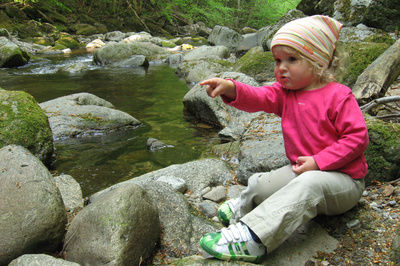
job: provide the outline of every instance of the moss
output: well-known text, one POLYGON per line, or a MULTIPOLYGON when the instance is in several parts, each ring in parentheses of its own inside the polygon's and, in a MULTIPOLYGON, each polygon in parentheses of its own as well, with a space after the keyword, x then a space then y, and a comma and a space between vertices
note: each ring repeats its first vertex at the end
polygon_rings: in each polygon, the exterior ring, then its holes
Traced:
POLYGON ((373 179, 381 181, 388 181, 399 177, 400 173, 399 174, 400 159, 398 155, 400 151, 400 124, 388 123, 366 116, 366 121, 369 133, 370 143, 365 153, 369 167, 369 172, 367 176, 367 181, 371 181, 373 179))
POLYGON ((346 72, 343 77, 338 80, 344 83, 350 87, 355 83, 359 75, 376 59, 391 46, 387 43, 361 42, 363 43, 346 43, 345 45, 341 44, 341 45, 349 56, 349 62, 347 66, 345 66, 346 72))
POLYGON ((166 41, 164 39, 161 43, 162 47, 167 47, 172 48, 176 46, 176 44, 170 41, 166 41))
POLYGON ((253 48, 243 56, 236 62, 234 67, 236 71, 241 72, 248 75, 253 76, 260 73, 267 72, 273 72, 275 64, 271 51, 265 52, 260 49, 262 48, 253 48))
POLYGON ((63 34, 62 34, 60 38, 54 43, 57 45, 61 45, 67 48, 76 49, 77 49, 83 46, 78 42, 78 41, 74 39, 74 37, 69 35, 63 34))
POLYGON ((15 144, 23 146, 28 149, 42 160, 48 160, 50 157, 53 150, 52 134, 47 117, 43 111, 32 96, 25 92, 19 91, 6 91, 0 90, 0 147, 11 144, 15 144))

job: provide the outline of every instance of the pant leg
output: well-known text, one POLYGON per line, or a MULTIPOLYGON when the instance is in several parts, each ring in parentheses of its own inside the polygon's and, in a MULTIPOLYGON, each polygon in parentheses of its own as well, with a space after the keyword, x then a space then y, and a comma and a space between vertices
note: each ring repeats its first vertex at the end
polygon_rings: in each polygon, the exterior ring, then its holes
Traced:
POLYGON ((257 205, 261 204, 264 200, 283 187, 289 183, 296 175, 292 170, 291 166, 289 165, 268 172, 258 173, 254 174, 250 177, 248 181, 248 185, 245 190, 241 192, 240 199, 240 205, 239 212, 237 212, 236 219, 240 218, 254 209, 257 205))
POLYGON ((343 213, 355 206, 360 198, 364 187, 364 180, 358 181, 343 173, 328 171, 308 171, 292 179, 289 183, 278 190, 267 198, 251 211, 244 215, 240 220, 252 229, 261 240, 269 252, 275 249, 287 239, 300 225, 304 224, 319 214, 334 215, 343 213))

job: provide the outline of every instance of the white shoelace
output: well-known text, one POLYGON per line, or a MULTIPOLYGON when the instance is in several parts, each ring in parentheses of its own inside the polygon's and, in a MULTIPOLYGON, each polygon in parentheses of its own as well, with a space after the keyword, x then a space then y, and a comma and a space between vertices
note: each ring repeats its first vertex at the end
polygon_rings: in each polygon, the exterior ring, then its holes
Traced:
POLYGON ((251 236, 246 226, 240 223, 236 223, 238 224, 233 224, 231 225, 227 228, 222 228, 221 231, 222 236, 221 239, 222 243, 221 244, 229 243, 242 242, 247 241, 251 239, 251 236))
POLYGON ((240 198, 234 198, 236 199, 232 199, 227 202, 227 204, 231 210, 235 217, 236 212, 239 207, 240 198))

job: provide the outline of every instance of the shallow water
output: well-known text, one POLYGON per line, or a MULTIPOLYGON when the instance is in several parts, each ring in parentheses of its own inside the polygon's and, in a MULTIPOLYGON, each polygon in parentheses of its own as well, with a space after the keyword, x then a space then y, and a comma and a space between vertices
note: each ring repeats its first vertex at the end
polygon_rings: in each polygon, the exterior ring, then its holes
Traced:
POLYGON ((86 196, 114 184, 167 166, 186 162, 200 158, 202 153, 209 150, 211 144, 218 142, 215 130, 197 124, 184 114, 182 99, 189 89, 185 82, 179 79, 172 68, 162 64, 151 64, 148 69, 139 68, 135 69, 99 67, 91 64, 92 55, 85 53, 76 53, 69 55, 63 55, 41 56, 34 59, 27 65, 16 69, 0 69, 0 87, 9 90, 22 90, 32 94, 39 103, 62 96, 80 92, 88 92, 96 95, 112 103, 117 109, 128 113, 142 122, 141 127, 109 136, 97 136, 87 139, 59 142, 55 143, 57 159, 54 165, 53 174, 68 174, 74 177, 81 185, 85 197, 86 196), (153 152, 147 151, 146 142, 148 138, 155 138, 174 147, 153 152), (75 63, 84 64, 88 69, 78 72, 72 72, 59 71, 64 67, 75 63))

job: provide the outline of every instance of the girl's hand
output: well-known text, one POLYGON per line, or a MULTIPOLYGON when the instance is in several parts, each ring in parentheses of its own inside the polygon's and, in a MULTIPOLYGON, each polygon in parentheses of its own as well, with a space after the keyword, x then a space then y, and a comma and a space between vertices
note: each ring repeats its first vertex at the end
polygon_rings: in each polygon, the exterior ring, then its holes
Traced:
POLYGON ((319 170, 319 168, 314 159, 312 156, 299 156, 296 162, 296 164, 292 165, 292 168, 293 172, 299 175, 307 171, 314 170, 319 170))
POLYGON ((216 96, 222 95, 229 99, 230 100, 235 100, 236 96, 236 89, 234 84, 232 81, 219 78, 211 78, 213 79, 206 80, 201 82, 200 85, 206 85, 206 91, 209 96, 213 98, 218 97, 216 96))

